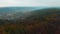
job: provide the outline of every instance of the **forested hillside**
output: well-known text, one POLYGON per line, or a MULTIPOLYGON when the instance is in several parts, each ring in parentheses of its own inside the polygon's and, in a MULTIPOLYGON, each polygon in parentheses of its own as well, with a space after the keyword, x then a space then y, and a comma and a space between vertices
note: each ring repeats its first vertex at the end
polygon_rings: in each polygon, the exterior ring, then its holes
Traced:
MULTIPOLYGON (((60 34, 60 9, 58 8, 46 8, 44 9, 36 10, 29 12, 24 13, 22 17, 18 18, 15 20, 4 20, 0 19, 0 34, 60 34)), ((17 14, 18 14, 18 13, 17 12, 17 14)))

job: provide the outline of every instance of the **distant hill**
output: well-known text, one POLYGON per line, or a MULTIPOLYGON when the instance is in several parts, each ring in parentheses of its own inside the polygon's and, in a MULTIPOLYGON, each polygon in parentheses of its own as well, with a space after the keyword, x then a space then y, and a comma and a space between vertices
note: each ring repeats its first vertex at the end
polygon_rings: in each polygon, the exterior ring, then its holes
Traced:
POLYGON ((33 11, 31 11, 31 15, 26 17, 28 19, 32 19, 37 17, 39 17, 37 18, 42 20, 45 16, 49 16, 48 17, 53 15, 54 14, 59 15, 55 18, 60 17, 60 8, 46 8, 42 9, 33 11))
POLYGON ((22 13, 31 11, 39 9, 43 8, 42 7, 38 8, 40 7, 2 7, 4 8, 0 8, 0 19, 3 19, 1 18, 6 19, 12 19, 14 15, 16 17, 14 18, 21 17, 18 15, 22 15, 22 13))
MULTIPOLYGON (((45 8, 43 9, 39 9, 35 10, 28 12, 30 11, 24 12, 10 12, 5 14, 2 15, 4 16, 0 16, 0 19, 6 20, 4 19, 9 20, 14 20, 12 21, 18 20, 19 21, 21 19, 25 19, 23 20, 28 19, 35 19, 37 16, 39 20, 40 18, 41 20, 45 17, 43 16, 49 16, 51 14, 59 14, 60 16, 60 8, 45 8)), ((11 11, 11 10, 15 10, 15 9, 17 10, 21 9, 20 10, 22 9, 23 10, 26 8, 23 9, 22 7, 20 8, 15 8, 17 7, 13 8, 6 8, 3 10, 8 10, 9 9, 11 11)), ((31 7, 30 9, 32 9, 31 7)), ((3 8, 2 7, 2 9, 3 9, 3 8)), ((0 10, 1 10, 1 9, 0 8, 0 10)), ((28 9, 27 8, 27 10, 28 10, 28 9)))
POLYGON ((43 7, 38 8, 40 7, 3 7, 5 8, 0 8, 0 12, 12 12, 13 10, 13 12, 17 11, 21 11, 32 10, 41 9, 43 7))

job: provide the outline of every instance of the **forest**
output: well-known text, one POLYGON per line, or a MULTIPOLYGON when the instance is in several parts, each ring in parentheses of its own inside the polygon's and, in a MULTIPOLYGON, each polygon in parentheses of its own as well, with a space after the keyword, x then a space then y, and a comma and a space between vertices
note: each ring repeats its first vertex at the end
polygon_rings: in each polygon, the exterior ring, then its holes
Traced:
MULTIPOLYGON (((60 9, 58 8, 46 8, 44 9, 32 11, 30 13, 31 15, 24 14, 27 15, 24 19, 20 19, 20 18, 15 21, 15 22, 12 20, 6 20, 0 19, 0 34, 60 34, 60 9)), ((24 16, 23 15, 23 17, 24 17, 24 16)))

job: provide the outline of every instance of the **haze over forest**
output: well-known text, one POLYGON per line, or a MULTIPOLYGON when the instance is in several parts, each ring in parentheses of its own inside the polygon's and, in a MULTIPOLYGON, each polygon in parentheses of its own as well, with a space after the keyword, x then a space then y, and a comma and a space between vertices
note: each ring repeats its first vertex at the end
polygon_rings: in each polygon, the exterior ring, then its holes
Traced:
POLYGON ((3 7, 5 8, 0 8, 0 28, 1 26, 0 30, 1 32, 0 33, 3 34, 59 34, 60 32, 60 27, 59 29, 60 25, 60 8, 58 7, 3 7))

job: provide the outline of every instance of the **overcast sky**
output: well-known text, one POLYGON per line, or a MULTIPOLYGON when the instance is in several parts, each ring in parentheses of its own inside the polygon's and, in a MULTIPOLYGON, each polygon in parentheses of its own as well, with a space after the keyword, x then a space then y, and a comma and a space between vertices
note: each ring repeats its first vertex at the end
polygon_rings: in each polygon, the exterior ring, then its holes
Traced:
POLYGON ((50 6, 48 7, 54 6, 52 7, 56 6, 60 6, 60 0, 0 0, 0 7, 13 6, 50 6))

